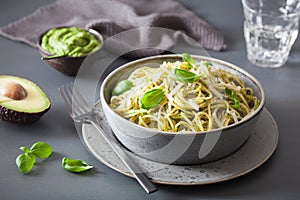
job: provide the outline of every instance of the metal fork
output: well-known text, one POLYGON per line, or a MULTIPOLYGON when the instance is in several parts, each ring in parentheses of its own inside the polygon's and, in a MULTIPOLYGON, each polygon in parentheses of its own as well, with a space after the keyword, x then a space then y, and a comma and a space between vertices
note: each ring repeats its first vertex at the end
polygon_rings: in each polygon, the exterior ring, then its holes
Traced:
POLYGON ((80 93, 78 89, 71 83, 63 86, 58 89, 66 105, 68 111, 74 121, 81 123, 89 123, 93 125, 98 131, 119 157, 128 169, 132 174, 147 193, 151 193, 157 191, 156 187, 149 179, 146 174, 142 173, 136 163, 132 161, 132 160, 124 150, 117 145, 111 136, 105 133, 105 132, 96 119, 96 113, 92 110, 83 97, 80 93))

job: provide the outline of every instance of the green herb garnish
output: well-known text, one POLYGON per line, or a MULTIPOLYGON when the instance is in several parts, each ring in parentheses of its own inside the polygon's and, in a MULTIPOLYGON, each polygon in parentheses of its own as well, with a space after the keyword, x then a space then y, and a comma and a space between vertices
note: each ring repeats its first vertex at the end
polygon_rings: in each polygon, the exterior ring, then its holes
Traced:
POLYGON ((45 158, 49 157, 52 153, 52 149, 51 146, 44 142, 38 142, 34 144, 33 144, 30 150, 30 152, 34 155, 39 158, 45 158))
POLYGON ((185 70, 179 69, 175 69, 175 76, 178 81, 183 82, 187 82, 191 83, 199 79, 200 76, 191 72, 185 70))
POLYGON ((76 160, 69 158, 64 157, 62 160, 62 167, 68 171, 78 173, 78 172, 82 172, 90 169, 94 167, 90 165, 84 161, 80 160, 76 160))
POLYGON ((225 88, 225 92, 228 96, 229 95, 230 100, 234 101, 233 102, 232 107, 237 110, 240 108, 240 102, 237 98, 236 96, 236 92, 234 90, 227 88, 225 88))
POLYGON ((124 92, 129 90, 133 87, 133 83, 128 80, 123 80, 119 82, 113 90, 112 93, 113 96, 117 96, 124 93, 124 92))
POLYGON ((160 104, 160 103, 163 99, 164 95, 164 90, 162 89, 153 89, 149 91, 148 91, 141 97, 140 102, 140 107, 144 109, 149 109, 160 104))
POLYGON ((34 143, 30 149, 24 146, 20 147, 20 151, 21 149, 24 153, 19 155, 16 159, 16 163, 20 172, 25 173, 26 173, 30 172, 34 165, 36 161, 36 157, 41 158, 45 158, 49 157, 52 153, 52 149, 50 145, 44 142, 36 142, 35 145, 34 143))
POLYGON ((27 153, 23 153, 25 154, 20 154, 16 159, 16 163, 20 172, 25 173, 26 173, 30 172, 34 165, 35 161, 36 161, 35 156, 31 155, 33 154, 27 153))
POLYGON ((194 64, 194 60, 193 59, 189 54, 185 53, 182 54, 183 61, 188 63, 188 68, 191 69, 193 68, 193 65, 191 64, 194 64))
POLYGON ((208 68, 213 65, 212 64, 212 63, 208 61, 204 61, 201 63, 204 63, 202 64, 208 68))

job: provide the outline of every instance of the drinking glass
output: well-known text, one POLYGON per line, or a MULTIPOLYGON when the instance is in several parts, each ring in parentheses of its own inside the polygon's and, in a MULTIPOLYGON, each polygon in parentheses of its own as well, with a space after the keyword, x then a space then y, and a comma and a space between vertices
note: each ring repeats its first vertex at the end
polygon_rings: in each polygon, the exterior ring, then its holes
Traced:
POLYGON ((246 43, 247 53, 247 58, 254 64, 263 67, 275 68, 283 66, 288 59, 289 53, 298 35, 300 8, 300 0, 242 0, 245 20, 244 21, 244 35, 246 43))

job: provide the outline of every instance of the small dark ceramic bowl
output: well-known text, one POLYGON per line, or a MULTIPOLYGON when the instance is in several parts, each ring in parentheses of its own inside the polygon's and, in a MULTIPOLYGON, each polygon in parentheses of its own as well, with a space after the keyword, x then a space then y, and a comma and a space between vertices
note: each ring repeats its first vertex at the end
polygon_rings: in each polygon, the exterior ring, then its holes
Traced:
POLYGON ((140 59, 126 64, 113 71, 106 77, 101 86, 100 93, 100 98, 104 113, 117 139, 127 148, 134 153, 147 159, 163 163, 184 164, 199 164, 214 161, 226 157, 238 149, 248 139, 251 134, 264 106, 265 100, 265 96, 264 91, 260 83, 251 75, 242 69, 230 63, 209 57, 193 56, 194 60, 206 60, 213 63, 219 68, 230 72, 236 75, 243 81, 245 85, 252 88, 255 95, 260 99, 260 105, 256 110, 237 123, 225 127, 203 132, 177 132, 179 133, 158 131, 150 128, 146 128, 133 123, 122 117, 112 110, 109 106, 112 91, 115 85, 119 81, 127 78, 132 71, 142 66, 157 67, 164 61, 174 62, 182 59, 182 55, 161 55, 140 59))
MULTIPOLYGON (((103 44, 103 40, 102 35, 98 32, 92 29, 88 29, 87 31, 91 33, 99 40, 100 44, 100 46, 98 50, 80 57, 76 57, 66 56, 58 58, 47 60, 46 61, 50 66, 62 73, 66 75, 72 76, 76 76, 77 73, 81 65, 87 56, 94 53, 98 51, 102 48, 103 44)), ((50 29, 46 31, 39 37, 39 39, 37 45, 40 53, 42 57, 48 57, 53 55, 41 47, 41 42, 43 35, 49 31, 50 29)), ((62 28, 64 27, 60 27, 58 28, 62 28)))

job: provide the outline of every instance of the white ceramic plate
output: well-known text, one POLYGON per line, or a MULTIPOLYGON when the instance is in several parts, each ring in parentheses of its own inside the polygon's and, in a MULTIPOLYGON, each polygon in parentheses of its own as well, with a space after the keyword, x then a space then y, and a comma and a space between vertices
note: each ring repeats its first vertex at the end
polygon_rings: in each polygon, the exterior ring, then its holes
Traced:
MULTIPOLYGON (((223 159, 214 162, 198 165, 166 165, 148 160, 142 158, 129 152, 133 159, 148 176, 155 183, 175 185, 197 185, 215 183, 232 179, 246 174, 260 166, 272 155, 275 150, 278 143, 279 134, 276 122, 267 109, 264 109, 256 126, 254 129, 252 134, 243 146, 231 155, 223 159)), ((82 127, 83 141, 88 149, 94 157, 109 167, 121 173, 132 177, 131 173, 126 168, 122 162, 92 125, 88 124, 84 124, 82 127)), ((104 121, 104 126, 108 126, 108 124, 104 121)), ((113 135, 112 132, 108 133, 113 135)), ((116 140, 121 145, 121 144, 116 140)))

